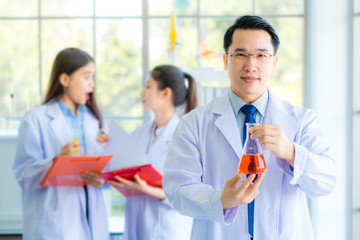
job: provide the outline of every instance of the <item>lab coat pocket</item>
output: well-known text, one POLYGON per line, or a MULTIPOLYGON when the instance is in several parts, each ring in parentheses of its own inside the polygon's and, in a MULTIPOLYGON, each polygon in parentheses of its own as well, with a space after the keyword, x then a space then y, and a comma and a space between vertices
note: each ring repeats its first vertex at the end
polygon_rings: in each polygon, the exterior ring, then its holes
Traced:
POLYGON ((62 239, 63 230, 62 217, 60 211, 54 211, 48 210, 46 211, 41 211, 36 214, 32 218, 24 220, 26 221, 24 226, 29 230, 29 238, 25 238, 28 239, 40 240, 51 239, 62 239))

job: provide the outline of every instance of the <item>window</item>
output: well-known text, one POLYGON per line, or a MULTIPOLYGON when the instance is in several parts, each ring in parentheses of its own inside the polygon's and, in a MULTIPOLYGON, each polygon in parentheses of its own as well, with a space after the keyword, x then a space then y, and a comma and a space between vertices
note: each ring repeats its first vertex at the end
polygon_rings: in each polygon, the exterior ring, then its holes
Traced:
MULTIPOLYGON (((16 134, 23 113, 41 103, 46 89, 52 63, 57 52, 67 47, 80 47, 95 57, 97 68, 97 98, 102 111, 107 121, 115 120, 129 132, 148 118, 143 112, 140 93, 150 69, 159 64, 174 63, 190 73, 199 68, 214 71, 221 76, 223 69, 222 55, 223 51, 223 36, 227 28, 239 15, 254 14, 262 16, 272 24, 278 32, 281 42, 278 54, 280 59, 269 86, 279 95, 297 105, 302 105, 304 30, 304 0, 287 1, 283 0, 268 1, 264 0, 228 0, 226 4, 215 0, 176 0, 172 1, 154 0, 91 0, 20 0, 14 1, 0 0, 0 17, 1 31, 0 36, 2 57, 0 63, 0 135, 16 134), (180 38, 176 58, 171 58, 169 33, 171 28, 171 12, 175 14, 176 30, 180 38), (210 55, 199 54, 199 46, 211 51, 210 55)), ((106 198, 111 202, 110 217, 123 216, 124 199, 115 191, 111 191, 111 197, 106 198)), ((210 88, 215 91, 219 88, 228 88, 229 84, 225 76, 225 81, 221 80, 209 83, 206 79, 197 79, 200 89, 210 88)))

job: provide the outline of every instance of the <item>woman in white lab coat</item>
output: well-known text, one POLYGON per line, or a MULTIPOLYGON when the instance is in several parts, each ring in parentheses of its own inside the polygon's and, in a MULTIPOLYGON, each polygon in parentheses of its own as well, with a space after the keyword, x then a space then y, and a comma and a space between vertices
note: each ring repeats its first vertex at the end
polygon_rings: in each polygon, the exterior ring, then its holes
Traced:
MULTIPOLYGON (((176 67, 169 65, 162 65, 153 69, 144 89, 142 92, 143 103, 145 111, 152 111, 156 114, 154 121, 148 123, 136 129, 133 133, 137 140, 138 151, 146 154, 148 163, 152 164, 156 169, 162 172, 164 163, 169 149, 169 145, 179 119, 179 117, 174 108, 186 102, 185 114, 197 106, 197 97, 195 80, 189 75, 183 72, 176 67), (188 79, 188 88, 186 88, 185 79, 188 79)), ((190 239, 192 219, 182 215, 172 208, 168 201, 162 188, 154 187, 147 184, 137 176, 135 176, 135 181, 129 181, 118 177, 117 181, 109 181, 110 184, 116 187, 132 188, 143 192, 146 194, 127 198, 126 202, 125 219, 124 239, 129 240, 183 240, 190 239)), ((100 142, 107 140, 105 135, 101 136, 100 142)))
POLYGON ((101 154, 102 148, 96 141, 97 133, 102 126, 102 119, 95 100, 94 87, 95 89, 94 78, 95 67, 94 60, 86 52, 72 47, 59 52, 54 62, 47 93, 44 102, 39 106, 25 114, 19 129, 18 141, 14 165, 15 176, 22 189, 23 217, 23 240, 58 240, 100 240, 109 239, 107 218, 102 193, 99 187, 104 183, 97 174, 87 173, 82 176, 89 185, 85 187, 40 187, 40 182, 51 165, 54 158, 59 155, 73 155, 77 152, 89 155, 101 154), (79 140, 73 143, 74 138, 79 140))

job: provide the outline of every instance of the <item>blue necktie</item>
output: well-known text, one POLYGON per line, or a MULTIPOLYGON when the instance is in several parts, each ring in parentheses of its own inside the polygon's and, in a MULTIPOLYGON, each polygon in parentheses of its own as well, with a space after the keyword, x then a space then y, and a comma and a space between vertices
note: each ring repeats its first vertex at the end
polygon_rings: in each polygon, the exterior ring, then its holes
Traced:
MULTIPOLYGON (((243 138, 242 145, 244 145, 246 138, 246 123, 254 123, 256 122, 254 116, 255 113, 257 109, 252 105, 245 104, 241 109, 241 110, 245 115, 244 123, 243 128, 243 138)), ((254 214, 254 199, 252 202, 248 204, 248 215, 249 233, 253 238, 253 234, 254 214)))
POLYGON ((243 132, 242 145, 244 145, 246 138, 246 123, 253 123, 257 122, 255 120, 254 115, 257 109, 253 105, 249 105, 247 104, 242 107, 241 106, 241 110, 245 115, 245 117, 243 127, 243 132))

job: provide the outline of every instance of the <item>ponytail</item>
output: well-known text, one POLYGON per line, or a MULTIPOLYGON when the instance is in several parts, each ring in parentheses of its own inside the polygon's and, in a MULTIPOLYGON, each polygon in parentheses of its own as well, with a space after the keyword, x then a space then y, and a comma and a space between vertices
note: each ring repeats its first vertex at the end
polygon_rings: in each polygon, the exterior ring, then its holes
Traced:
POLYGON ((186 101, 186 105, 185 114, 189 112, 198 106, 197 86, 195 79, 190 75, 189 74, 184 72, 184 78, 188 79, 188 85, 186 101))
POLYGON ((196 83, 194 78, 190 75, 181 71, 179 68, 172 65, 161 65, 156 67, 151 71, 151 75, 158 84, 159 89, 162 90, 166 88, 170 88, 172 92, 172 97, 173 103, 175 107, 182 105, 186 102, 186 108, 184 114, 189 112, 198 106, 197 91, 196 83), (186 88, 185 79, 188 79, 188 88, 186 88))

